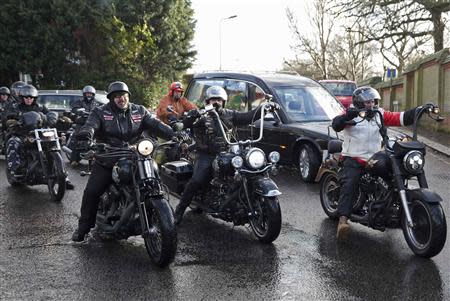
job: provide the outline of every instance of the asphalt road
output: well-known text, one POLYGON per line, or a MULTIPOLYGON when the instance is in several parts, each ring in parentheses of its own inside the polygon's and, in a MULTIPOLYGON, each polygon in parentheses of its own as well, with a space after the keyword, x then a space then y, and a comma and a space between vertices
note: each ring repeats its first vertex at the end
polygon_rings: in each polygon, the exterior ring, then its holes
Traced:
MULTIPOLYGON (((153 266, 148 258, 141 237, 122 241, 103 241, 93 236, 84 243, 72 243, 69 238, 77 223, 82 193, 87 178, 80 177, 77 170, 69 168, 72 180, 77 186, 76 191, 69 191, 62 203, 51 203, 44 185, 18 189, 9 186, 4 175, 0 177, 0 300, 104 300, 133 299, 162 300, 399 300, 450 300, 450 237, 442 252, 430 261, 414 256, 406 244, 401 230, 391 229, 381 232, 353 224, 347 243, 337 243, 335 237, 336 223, 327 219, 321 208, 317 184, 304 185, 294 171, 284 170, 275 178, 283 194, 280 200, 283 217, 283 227, 280 237, 271 245, 264 245, 255 240, 249 227, 238 227, 188 211, 178 234, 178 250, 174 263, 164 270, 153 266)), ((450 217, 450 159, 428 152, 426 169, 430 187, 444 198, 443 208, 450 217)), ((5 162, 0 158, 0 174, 4 174, 5 162)))

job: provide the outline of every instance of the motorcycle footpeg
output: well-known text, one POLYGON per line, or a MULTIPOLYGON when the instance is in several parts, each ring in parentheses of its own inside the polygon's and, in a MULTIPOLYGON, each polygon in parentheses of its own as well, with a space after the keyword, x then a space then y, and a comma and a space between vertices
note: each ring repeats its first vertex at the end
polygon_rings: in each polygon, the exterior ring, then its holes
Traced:
POLYGON ((80 176, 85 177, 83 176, 87 176, 91 174, 91 172, 89 172, 81 171, 80 174, 80 176))

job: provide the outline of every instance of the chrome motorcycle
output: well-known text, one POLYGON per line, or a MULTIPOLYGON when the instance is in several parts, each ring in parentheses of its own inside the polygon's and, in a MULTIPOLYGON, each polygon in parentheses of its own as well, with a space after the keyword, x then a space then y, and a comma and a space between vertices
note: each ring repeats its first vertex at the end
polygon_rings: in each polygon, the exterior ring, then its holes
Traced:
MULTIPOLYGON (((219 153, 213 162, 214 175, 209 184, 194 197, 190 206, 193 211, 204 212, 209 215, 237 225, 244 225, 249 223, 255 236, 263 243, 271 243, 279 236, 282 221, 280 205, 277 198, 281 193, 275 183, 270 177, 270 173, 276 173, 276 165, 281 155, 277 152, 271 152, 268 157, 261 149, 251 146, 261 140, 263 136, 264 115, 271 107, 271 103, 264 103, 261 112, 261 125, 259 138, 255 140, 250 140, 231 142, 228 137, 223 125, 219 122, 221 132, 228 146, 228 151, 219 153)), ((176 161, 163 164, 161 168, 161 179, 173 195, 179 197, 183 191, 185 186, 192 175, 194 161, 187 159, 176 161)), ((208 114, 213 114, 220 120, 219 115, 212 106, 208 105, 205 109, 200 111, 201 115, 208 114)))
MULTIPOLYGON (((429 190, 424 170, 426 149, 424 144, 417 140, 417 122, 424 113, 436 121, 444 120, 439 114, 439 108, 432 103, 416 108, 413 126, 413 137, 409 139, 404 137, 389 139, 383 119, 383 114, 378 110, 371 112, 379 116, 379 122, 377 121, 383 139, 384 149, 370 157, 360 178, 359 196, 354 201, 350 220, 383 232, 387 228, 402 228, 405 239, 409 247, 416 255, 428 258, 437 255, 443 248, 446 240, 447 228, 445 216, 441 203, 443 199, 436 193, 429 190), (414 187, 417 183, 419 187, 414 187)), ((330 140, 328 144, 328 155, 322 164, 316 180, 320 181, 320 197, 322 208, 329 217, 333 219, 338 218, 337 209, 340 188, 337 175, 341 167, 338 154, 342 149, 342 142, 338 140, 330 140)), ((367 111, 362 110, 359 117, 367 118, 367 111)))

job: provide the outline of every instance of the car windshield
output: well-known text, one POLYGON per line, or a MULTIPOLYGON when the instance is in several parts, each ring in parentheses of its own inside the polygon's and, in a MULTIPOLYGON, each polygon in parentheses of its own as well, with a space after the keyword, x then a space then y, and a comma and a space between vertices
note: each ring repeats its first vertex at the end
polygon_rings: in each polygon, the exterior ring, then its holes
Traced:
POLYGON ((327 88, 330 92, 336 96, 351 96, 356 88, 356 84, 355 83, 347 82, 321 82, 321 84, 327 88))
POLYGON ((68 95, 57 94, 53 95, 39 95, 37 102, 43 105, 44 105, 50 110, 70 110, 71 108, 71 103, 80 98, 82 96, 76 95, 68 95))
POLYGON ((329 121, 343 112, 343 106, 323 88, 319 86, 302 86, 288 87, 282 86, 284 87, 274 87, 275 92, 289 118, 295 121, 301 122, 306 121, 329 121))

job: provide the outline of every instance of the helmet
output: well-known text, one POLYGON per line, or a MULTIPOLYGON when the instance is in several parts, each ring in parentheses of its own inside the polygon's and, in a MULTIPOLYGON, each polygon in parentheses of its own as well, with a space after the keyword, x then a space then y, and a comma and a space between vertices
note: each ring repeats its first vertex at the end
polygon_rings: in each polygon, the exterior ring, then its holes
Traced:
POLYGON ((204 100, 205 104, 209 104, 209 100, 213 98, 219 98, 223 100, 223 107, 225 107, 225 105, 228 99, 228 96, 226 92, 222 87, 218 86, 212 86, 208 88, 205 93, 205 98, 204 100))
POLYGON ((125 83, 120 81, 116 81, 116 82, 111 83, 108 88, 108 92, 107 97, 108 99, 112 100, 112 94, 114 94, 116 92, 127 92, 130 96, 131 94, 129 91, 128 87, 125 83))
POLYGON ((84 87, 82 91, 83 95, 85 95, 85 93, 91 93, 95 95, 96 93, 96 89, 92 86, 88 85, 84 87))
POLYGON ((0 87, 0 95, 8 95, 8 96, 10 95, 10 91, 8 87, 4 86, 2 87, 0 87))
POLYGON ((30 96, 34 98, 35 100, 38 96, 38 90, 32 85, 26 85, 22 87, 19 92, 19 96, 22 98, 26 96, 30 96))
POLYGON ((363 86, 358 88, 354 90, 352 98, 352 102, 355 108, 360 109, 364 109, 365 107, 364 102, 371 100, 374 100, 376 106, 377 105, 378 105, 379 100, 381 99, 380 95, 377 90, 371 87, 367 86, 363 86))
POLYGON ((21 81, 17 81, 13 83, 10 88, 11 88, 12 95, 17 97, 19 96, 19 92, 21 88, 27 85, 25 82, 21 81))
POLYGON ((184 92, 184 90, 183 86, 181 82, 173 82, 169 87, 169 95, 172 96, 174 91, 180 92, 184 92))

